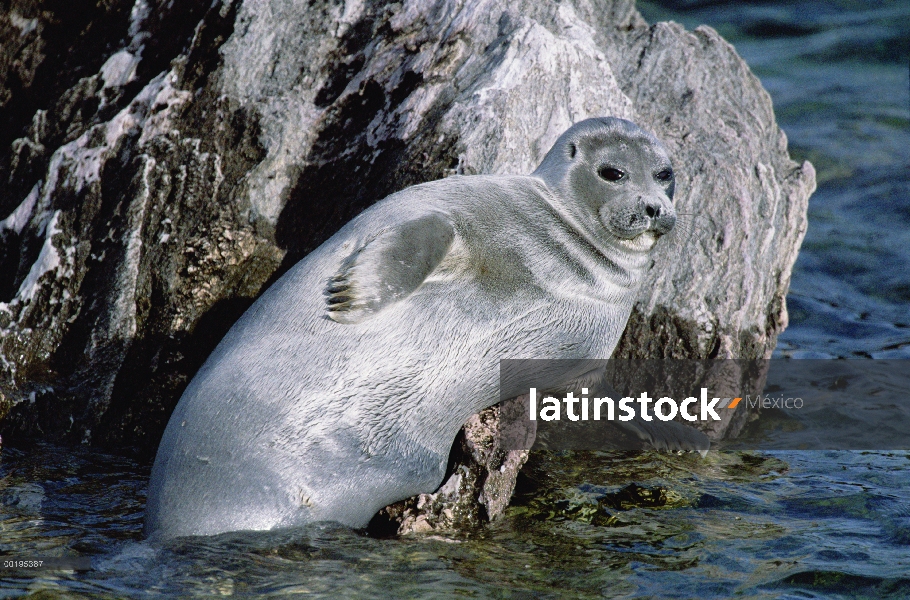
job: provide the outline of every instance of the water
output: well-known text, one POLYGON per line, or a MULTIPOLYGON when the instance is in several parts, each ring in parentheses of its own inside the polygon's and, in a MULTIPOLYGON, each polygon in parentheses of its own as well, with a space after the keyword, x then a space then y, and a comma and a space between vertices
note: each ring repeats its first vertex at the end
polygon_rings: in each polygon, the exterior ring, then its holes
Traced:
MULTIPOLYGON (((754 454, 710 453, 707 459, 655 454, 535 454, 526 468, 516 497, 506 516, 482 531, 456 535, 400 539, 374 539, 342 527, 325 525, 292 532, 229 535, 152 546, 142 540, 141 527, 148 466, 92 452, 39 446, 26 452, 5 448, 0 463, 0 555, 23 557, 75 554, 93 557, 92 572, 45 572, 28 576, 0 569, 0 597, 168 597, 217 596, 446 597, 898 598, 910 598, 910 452, 785 452, 754 454)), ((703 22, 713 26, 735 45, 771 94, 795 158, 814 162, 820 186, 810 203, 809 228, 794 274, 789 298, 790 327, 780 339, 778 357, 910 357, 910 2, 767 2, 724 5, 687 0, 641 5, 648 21, 674 19, 691 29, 703 22)))
POLYGON ((392 597, 492 596, 561 598, 574 597, 778 598, 783 597, 910 597, 910 501, 904 493, 910 461, 909 453, 812 452, 756 455, 713 453, 706 458, 658 454, 537 454, 527 468, 510 513, 484 530, 460 535, 377 540, 340 526, 320 525, 297 531, 233 534, 153 545, 141 540, 141 514, 148 469, 123 459, 81 451, 55 456, 51 448, 41 447, 29 453, 5 450, 0 497, 0 551, 20 556, 55 555, 65 550, 93 557, 93 570, 85 573, 57 572, 28 577, 1 572, 0 598, 46 589, 89 597, 219 596, 282 597, 300 593, 320 597, 373 597, 380 589, 392 597))

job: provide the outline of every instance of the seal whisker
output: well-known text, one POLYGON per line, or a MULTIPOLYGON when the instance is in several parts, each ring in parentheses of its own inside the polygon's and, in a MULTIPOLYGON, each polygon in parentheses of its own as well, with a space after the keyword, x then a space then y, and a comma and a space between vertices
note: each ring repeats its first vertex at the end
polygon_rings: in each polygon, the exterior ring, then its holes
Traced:
POLYGON ((704 225, 700 225, 699 221, 705 222, 705 216, 692 213, 679 213, 678 211, 676 224, 673 230, 665 236, 673 249, 680 250, 695 239, 700 238, 705 230, 704 225))

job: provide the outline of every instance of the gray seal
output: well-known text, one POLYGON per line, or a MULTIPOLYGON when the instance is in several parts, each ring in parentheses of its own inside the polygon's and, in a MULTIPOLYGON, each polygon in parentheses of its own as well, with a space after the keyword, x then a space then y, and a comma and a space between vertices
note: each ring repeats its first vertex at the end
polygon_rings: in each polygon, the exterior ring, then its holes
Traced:
POLYGON ((609 358, 624 328, 654 243, 674 227, 674 174, 665 149, 653 135, 618 117, 582 120, 563 134, 531 176, 456 176, 407 188, 365 210, 273 284, 233 326, 189 384, 168 423, 153 466, 146 510, 145 533, 162 538, 287 527, 328 520, 363 528, 381 507, 419 493, 432 491, 442 482, 452 441, 467 417, 499 401, 498 361, 502 358, 609 358))

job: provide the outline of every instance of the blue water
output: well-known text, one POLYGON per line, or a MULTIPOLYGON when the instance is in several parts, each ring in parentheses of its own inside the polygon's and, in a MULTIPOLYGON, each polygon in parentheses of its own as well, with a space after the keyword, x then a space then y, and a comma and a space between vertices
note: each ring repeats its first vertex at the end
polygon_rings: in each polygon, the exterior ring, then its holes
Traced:
MULTIPOLYGON (((23 557, 74 554, 92 557, 94 570, 82 573, 59 571, 27 575, 0 569, 0 597, 22 596, 99 598, 223 596, 407 597, 816 598, 910 598, 910 452, 783 452, 756 454, 710 453, 707 458, 655 454, 533 454, 509 513, 482 531, 433 537, 374 539, 342 527, 328 525, 281 533, 235 534, 152 546, 142 540, 140 527, 149 467, 90 451, 40 447, 26 452, 5 447, 0 464, 0 555, 23 557)), ((674 19, 690 28, 709 23, 734 44, 773 97, 779 122, 789 137, 792 156, 815 164, 820 185, 809 206, 809 229, 794 271, 788 303, 791 325, 779 340, 778 357, 909 357, 910 348, 910 2, 765 2, 724 4, 682 0, 640 4, 648 21, 674 19)))
POLYGON ((658 454, 539 454, 528 464, 522 486, 506 516, 481 531, 464 534, 379 540, 329 523, 295 531, 232 534, 153 545, 141 540, 142 509, 148 469, 126 460, 77 450, 60 457, 46 446, 32 452, 4 451, 0 497, 0 553, 22 557, 80 553, 92 557, 94 570, 85 573, 57 572, 26 576, 0 570, 0 598, 48 589, 86 597, 183 597, 198 596, 283 597, 300 594, 319 597, 441 597, 493 597, 730 598, 910 598, 910 501, 906 494, 909 453, 797 452, 757 455, 712 453, 706 458, 658 454), (634 501, 626 506, 611 501, 634 481, 647 490, 664 490, 660 502, 634 501))

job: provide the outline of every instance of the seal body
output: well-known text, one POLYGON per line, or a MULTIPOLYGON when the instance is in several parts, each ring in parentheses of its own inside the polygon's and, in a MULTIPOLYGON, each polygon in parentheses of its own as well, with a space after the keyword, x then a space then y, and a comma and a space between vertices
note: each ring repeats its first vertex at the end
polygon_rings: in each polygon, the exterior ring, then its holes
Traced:
POLYGON ((390 196, 359 215, 272 285, 236 323, 187 387, 166 428, 153 468, 146 512, 146 534, 162 537, 280 528, 326 519, 362 528, 381 507, 418 493, 434 491, 443 478, 452 441, 468 416, 499 401, 498 361, 503 358, 609 358, 624 328, 652 245, 674 225, 672 168, 658 140, 628 121, 606 118, 581 121, 561 136, 536 172, 529 176, 457 176, 411 187, 390 196))

